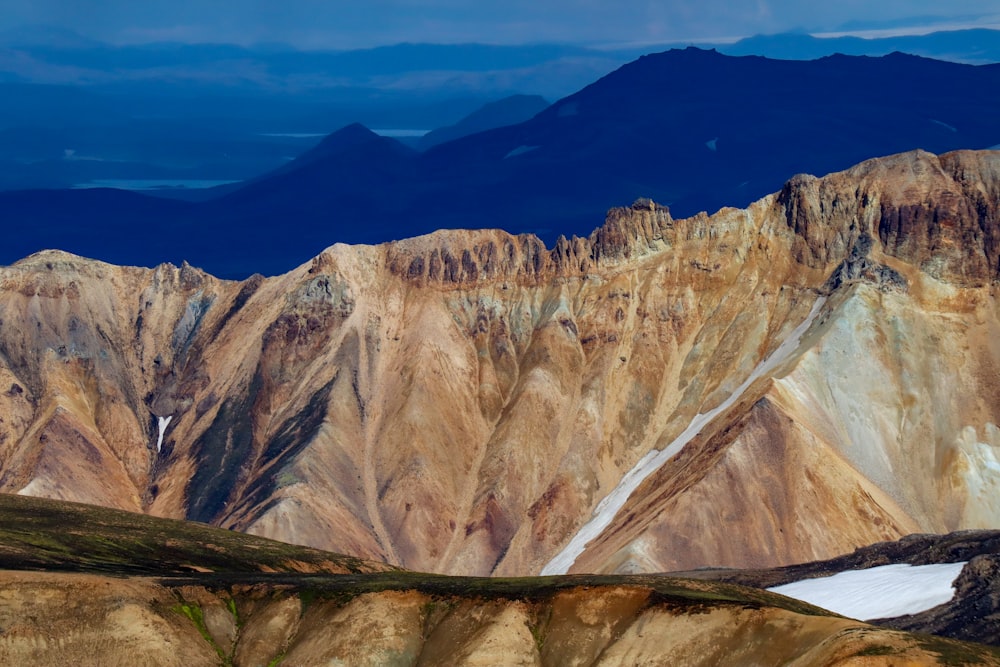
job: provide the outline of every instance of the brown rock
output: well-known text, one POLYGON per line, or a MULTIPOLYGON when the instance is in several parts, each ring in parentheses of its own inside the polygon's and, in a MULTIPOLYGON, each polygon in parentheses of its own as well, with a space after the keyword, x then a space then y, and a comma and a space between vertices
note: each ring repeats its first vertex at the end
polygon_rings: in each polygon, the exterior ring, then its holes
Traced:
POLYGON ((0 490, 63 497, 214 524, 426 570, 456 573, 535 573, 560 550, 628 471, 650 451, 668 446, 697 416, 723 403, 804 319, 819 295, 830 297, 802 342, 641 487, 578 561, 582 570, 768 565, 828 556, 906 532, 994 526, 1000 522, 1000 478, 990 465, 1000 441, 1000 323, 994 286, 1000 261, 1000 158, 996 152, 932 155, 916 151, 869 162, 826 178, 796 177, 779 193, 747 208, 677 220, 652 202, 615 210, 589 238, 562 239, 550 250, 536 238, 489 230, 452 230, 374 247, 336 245, 288 275, 237 283, 218 280, 188 266, 144 269, 111 266, 51 250, 0 270, 0 388, 0 470, 0 490), (159 418, 170 418, 158 453, 159 418))

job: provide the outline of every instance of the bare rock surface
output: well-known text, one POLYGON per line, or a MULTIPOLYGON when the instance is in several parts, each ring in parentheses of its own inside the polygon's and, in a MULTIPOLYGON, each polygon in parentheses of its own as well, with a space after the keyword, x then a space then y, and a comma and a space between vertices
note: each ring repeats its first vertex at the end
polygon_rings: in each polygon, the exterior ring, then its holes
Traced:
POLYGON ((800 665, 941 665, 945 664, 1000 665, 1000 655, 986 647, 869 626, 752 589, 663 578, 639 578, 631 583, 610 583, 571 577, 558 585, 541 579, 504 588, 504 580, 445 579, 446 585, 413 577, 387 582, 379 575, 368 575, 368 584, 351 578, 241 577, 220 580, 132 578, 76 573, 0 571, 0 660, 24 666, 63 664, 98 665, 322 665, 635 665, 795 664, 800 665))
POLYGON ((0 490, 198 521, 419 570, 457 574, 534 574, 553 559, 643 456, 667 447, 701 415, 725 404, 825 298, 798 346, 749 386, 641 484, 572 565, 577 572, 651 572, 704 567, 765 567, 828 558, 862 545, 917 533, 1000 526, 1000 325, 996 288, 1000 267, 1000 153, 988 151, 934 155, 918 151, 870 161, 826 177, 796 176, 780 192, 741 209, 677 220, 652 201, 614 210, 589 238, 562 239, 548 249, 536 237, 489 230, 442 232, 379 246, 335 246, 283 277, 224 282, 189 266, 119 267, 47 250, 0 270, 0 490))
POLYGON ((814 665, 954 664, 1000 665, 1000 654, 988 647, 872 627, 766 591, 723 583, 653 575, 573 575, 558 577, 485 578, 455 577, 408 572, 342 555, 272 541, 204 525, 67 502, 0 494, 0 656, 6 664, 31 665, 331 665, 710 665, 725 662, 814 665))

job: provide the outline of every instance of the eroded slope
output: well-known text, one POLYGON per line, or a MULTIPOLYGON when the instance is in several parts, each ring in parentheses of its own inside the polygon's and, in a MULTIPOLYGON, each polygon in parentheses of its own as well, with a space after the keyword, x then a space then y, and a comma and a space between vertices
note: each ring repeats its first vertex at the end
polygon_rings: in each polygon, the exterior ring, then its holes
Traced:
POLYGON ((795 177, 784 190, 747 208, 677 221, 654 203, 616 210, 589 239, 561 240, 549 251, 536 238, 493 231, 449 231, 375 247, 337 245, 288 275, 239 283, 219 281, 190 267, 122 268, 46 251, 0 272, 0 489, 198 520, 428 571, 479 574, 536 572, 565 546, 601 501, 643 457, 669 446, 701 415, 724 406, 675 457, 644 482, 575 563, 581 571, 684 569, 704 565, 761 566, 828 557, 862 544, 913 532, 996 525, 994 457, 1000 351, 994 290, 1000 254, 1000 157, 994 152, 933 155, 917 152, 869 162, 826 178, 795 177), (819 299, 825 299, 798 345, 747 387, 741 387, 807 318, 819 299), (158 452, 160 418, 171 417, 158 452))

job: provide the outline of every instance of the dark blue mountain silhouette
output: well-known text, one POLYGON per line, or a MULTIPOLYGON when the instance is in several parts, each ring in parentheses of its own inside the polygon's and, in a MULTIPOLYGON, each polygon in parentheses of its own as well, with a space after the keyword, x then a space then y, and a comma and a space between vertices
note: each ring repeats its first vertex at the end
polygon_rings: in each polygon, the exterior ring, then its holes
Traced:
POLYGON ((670 205, 675 217, 746 204, 778 189, 792 174, 834 172, 871 157, 920 148, 935 152, 1000 145, 1000 65, 967 66, 895 53, 882 57, 833 56, 807 62, 729 56, 692 48, 642 57, 555 104, 524 123, 467 136, 418 153, 355 125, 335 133, 313 150, 278 170, 196 205, 111 192, 49 192, 0 195, 0 210, 9 233, 0 257, 4 263, 42 248, 55 247, 104 259, 140 264, 186 260, 223 276, 241 277, 255 271, 273 273, 288 270, 335 242, 374 243, 450 227, 498 227, 514 232, 534 232, 550 243, 560 234, 586 234, 602 222, 606 210, 644 196, 670 205))

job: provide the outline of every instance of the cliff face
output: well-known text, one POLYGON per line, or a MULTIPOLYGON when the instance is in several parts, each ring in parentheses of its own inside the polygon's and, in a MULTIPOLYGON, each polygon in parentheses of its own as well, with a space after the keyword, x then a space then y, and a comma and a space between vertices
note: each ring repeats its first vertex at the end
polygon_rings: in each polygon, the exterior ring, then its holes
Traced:
POLYGON ((188 266, 145 269, 111 266, 48 250, 0 271, 0 489, 199 520, 289 541, 380 559, 414 569, 466 574, 535 573, 559 551, 643 456, 674 444, 699 414, 708 416, 676 455, 642 482, 575 562, 580 571, 684 569, 707 565, 762 566, 827 557, 864 544, 912 532, 998 525, 1000 333, 995 285, 1000 269, 1000 153, 911 153, 867 162, 827 178, 796 177, 779 193, 742 209, 678 220, 653 203, 618 209, 587 239, 562 240, 549 250, 536 238, 495 231, 447 231, 380 246, 335 246, 284 277, 225 283, 188 266), (811 316, 799 346, 780 345, 811 316))

